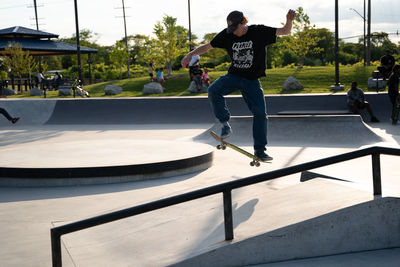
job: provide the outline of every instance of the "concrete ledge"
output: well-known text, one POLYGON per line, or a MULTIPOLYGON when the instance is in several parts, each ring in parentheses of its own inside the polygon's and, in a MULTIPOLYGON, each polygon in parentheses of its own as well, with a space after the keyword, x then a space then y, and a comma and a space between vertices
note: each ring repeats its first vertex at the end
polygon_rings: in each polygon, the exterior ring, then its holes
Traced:
POLYGON ((279 115, 343 115, 347 114, 350 115, 354 115, 354 113, 353 113, 348 110, 342 109, 344 110, 293 110, 281 111, 276 114, 279 115))

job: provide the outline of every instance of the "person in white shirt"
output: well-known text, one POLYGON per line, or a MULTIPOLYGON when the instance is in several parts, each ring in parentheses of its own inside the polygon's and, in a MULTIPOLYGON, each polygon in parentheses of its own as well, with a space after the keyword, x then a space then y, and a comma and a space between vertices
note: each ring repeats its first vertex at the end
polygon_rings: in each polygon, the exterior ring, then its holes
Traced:
POLYGON ((194 55, 189 63, 189 71, 190 81, 194 80, 193 79, 193 70, 197 67, 195 66, 199 66, 200 57, 199 55, 195 55, 195 57, 194 55))

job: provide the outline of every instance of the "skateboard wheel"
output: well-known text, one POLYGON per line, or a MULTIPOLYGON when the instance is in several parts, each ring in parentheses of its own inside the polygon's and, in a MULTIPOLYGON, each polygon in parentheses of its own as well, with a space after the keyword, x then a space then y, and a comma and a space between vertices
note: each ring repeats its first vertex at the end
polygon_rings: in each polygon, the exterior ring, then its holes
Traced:
POLYGON ((256 162, 255 165, 257 167, 261 166, 260 165, 260 162, 256 162))
POLYGON ((252 160, 250 163, 250 166, 254 166, 255 164, 252 160))
POLYGON ((224 145, 222 145, 222 150, 225 150, 226 148, 226 146, 224 145))
POLYGON ((217 145, 216 147, 218 150, 222 149, 222 146, 221 145, 217 145))

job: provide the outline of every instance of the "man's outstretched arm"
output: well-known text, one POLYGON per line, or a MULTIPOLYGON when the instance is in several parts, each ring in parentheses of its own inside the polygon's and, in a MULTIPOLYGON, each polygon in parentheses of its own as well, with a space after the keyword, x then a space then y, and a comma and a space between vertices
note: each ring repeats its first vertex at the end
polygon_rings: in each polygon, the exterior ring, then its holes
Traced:
POLYGON ((290 34, 292 28, 293 22, 296 16, 296 12, 293 10, 289 10, 286 16, 286 24, 281 28, 277 28, 276 33, 277 36, 290 34))
POLYGON ((200 55, 205 53, 209 50, 213 48, 210 43, 208 43, 203 45, 188 53, 181 61, 181 66, 185 68, 190 62, 192 57, 196 55, 200 55))

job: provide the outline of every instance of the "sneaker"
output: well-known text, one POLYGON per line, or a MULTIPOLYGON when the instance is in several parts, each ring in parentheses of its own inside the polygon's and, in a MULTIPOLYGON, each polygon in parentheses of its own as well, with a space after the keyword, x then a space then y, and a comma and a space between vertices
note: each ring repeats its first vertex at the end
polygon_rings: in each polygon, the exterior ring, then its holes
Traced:
POLYGON ((14 125, 20 118, 18 117, 14 117, 16 118, 12 118, 11 121, 14 125))
POLYGON ((227 123, 222 126, 221 134, 220 138, 221 136, 221 139, 225 139, 229 137, 232 133, 232 130, 229 124, 227 123))
POLYGON ((255 156, 259 158, 261 161, 265 162, 273 160, 273 157, 272 157, 267 154, 262 150, 258 150, 256 151, 255 152, 255 156))
POLYGON ((376 117, 372 117, 370 121, 373 122, 380 122, 376 117))

